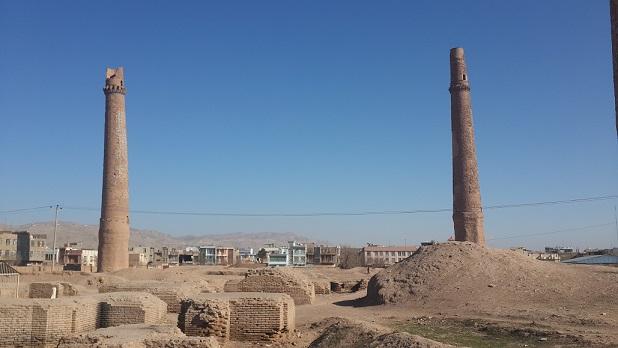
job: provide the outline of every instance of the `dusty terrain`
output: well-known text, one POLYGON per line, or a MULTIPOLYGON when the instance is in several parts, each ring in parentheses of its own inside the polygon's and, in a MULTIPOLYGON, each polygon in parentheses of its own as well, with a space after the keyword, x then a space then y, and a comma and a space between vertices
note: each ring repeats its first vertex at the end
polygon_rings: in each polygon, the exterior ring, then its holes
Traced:
MULTIPOLYGON (((358 292, 317 295, 314 304, 296 306, 296 331, 292 339, 269 346, 283 346, 312 347, 379 346, 403 347, 418 343, 418 347, 433 347, 437 343, 391 332, 405 332, 455 346, 486 347, 618 347, 618 268, 568 265, 539 261, 509 251, 480 248, 463 243, 450 243, 427 248, 395 266, 383 270, 360 268, 345 270, 328 267, 310 267, 294 270, 312 280, 335 281, 367 280, 376 275, 369 283, 369 297, 364 289, 358 292), (368 337, 365 341, 355 341, 361 331, 368 337)), ((184 266, 166 269, 130 269, 108 274, 95 274, 72 272, 43 273, 22 276, 21 295, 27 296, 28 283, 36 281, 59 280, 72 283, 83 294, 96 293, 98 287, 104 284, 141 280, 155 280, 174 283, 190 283, 220 292, 228 280, 244 278, 245 267, 184 266)), ((257 344, 230 342, 228 347, 251 347, 257 344)), ((170 312, 169 323, 175 322, 170 312)))

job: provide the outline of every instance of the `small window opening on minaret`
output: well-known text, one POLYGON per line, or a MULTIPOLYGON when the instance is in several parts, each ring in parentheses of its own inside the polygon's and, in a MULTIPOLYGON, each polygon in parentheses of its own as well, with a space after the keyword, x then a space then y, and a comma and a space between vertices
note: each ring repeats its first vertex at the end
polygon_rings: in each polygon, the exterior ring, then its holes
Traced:
POLYGON ((468 79, 467 78, 466 74, 463 74, 463 79, 464 81, 468 79))

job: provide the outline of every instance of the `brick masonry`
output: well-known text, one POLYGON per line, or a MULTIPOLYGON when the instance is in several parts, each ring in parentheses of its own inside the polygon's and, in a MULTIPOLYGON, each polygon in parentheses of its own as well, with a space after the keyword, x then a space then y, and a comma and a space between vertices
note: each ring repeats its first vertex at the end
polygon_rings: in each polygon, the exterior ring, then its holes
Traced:
POLYGON ((56 297, 59 298, 59 297, 74 296, 78 294, 78 290, 74 288, 72 284, 65 282, 37 282, 29 284, 29 298, 45 298, 50 299, 53 294, 55 288, 56 290, 56 297))
POLYGON ((214 338, 210 337, 188 337, 181 332, 177 327, 166 325, 133 324, 110 328, 103 328, 92 332, 63 337, 58 344, 58 348, 98 348, 102 347, 115 348, 121 347, 134 348, 187 348, 191 347, 206 348, 219 348, 220 346, 214 338))
POLYGON ((232 281, 224 286, 224 291, 229 292, 235 291, 242 292, 255 292, 278 293, 284 293, 289 295, 293 298, 295 305, 313 303, 315 296, 314 284, 303 276, 296 273, 292 270, 277 268, 266 268, 262 269, 249 270, 243 280, 239 281, 232 281))
POLYGON ((190 336, 216 337, 221 344, 229 341, 262 341, 271 342, 287 337, 295 328, 295 307, 294 302, 288 294, 268 293, 245 292, 243 293, 230 293, 202 294, 182 302, 181 311, 178 321, 178 325, 184 333, 190 336))
POLYGON ((140 282, 131 282, 106 285, 99 288, 99 293, 124 292, 146 292, 154 295, 166 303, 168 312, 173 313, 178 313, 180 310, 180 303, 182 299, 201 293, 203 290, 198 287, 186 284, 173 284, 154 281, 142 281, 140 282))
POLYGON ((331 291, 330 281, 326 280, 314 280, 312 281, 314 288, 315 295, 316 294, 329 294, 331 293, 330 289, 331 291))
POLYGON ((0 299, 0 347, 55 347, 62 336, 90 331, 103 327, 140 323, 153 324, 161 321, 166 312, 166 304, 153 295, 145 293, 115 293, 113 294, 100 294, 86 297, 80 296, 51 299, 0 299))

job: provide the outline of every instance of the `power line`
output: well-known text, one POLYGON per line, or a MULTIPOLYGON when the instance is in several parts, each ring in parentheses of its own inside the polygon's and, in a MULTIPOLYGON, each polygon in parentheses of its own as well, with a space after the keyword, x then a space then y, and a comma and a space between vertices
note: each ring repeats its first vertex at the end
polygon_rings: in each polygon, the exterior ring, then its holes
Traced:
MULTIPOLYGON (((322 212, 300 213, 239 213, 217 212, 198 212, 176 211, 138 210, 131 210, 131 214, 168 215, 205 216, 238 217, 309 217, 332 216, 356 216, 379 215, 405 215, 429 213, 451 212, 453 208, 442 208, 438 209, 400 210, 372 211, 348 212, 322 212)), ((538 206, 584 203, 598 201, 617 199, 618 195, 605 195, 603 196, 588 197, 565 200, 544 201, 493 205, 482 207, 486 210, 516 208, 538 206)), ((65 211, 66 210, 98 211, 100 208, 64 206, 65 211)))
POLYGON ((43 206, 27 208, 23 208, 11 210, 0 211, 0 214, 2 214, 17 213, 22 212, 31 211, 43 209, 50 209, 54 207, 51 205, 47 205, 49 206, 43 206))
POLYGON ((618 198, 618 195, 605 195, 607 196, 602 196, 581 198, 566 200, 549 201, 539 202, 522 203, 510 204, 496 205, 484 207, 485 210, 494 209, 512 208, 521 207, 537 206, 546 205, 569 204, 587 202, 605 200, 610 200, 618 198))
POLYGON ((566 232, 582 230, 599 227, 609 226, 614 224, 614 222, 610 222, 608 223, 600 224, 584 226, 580 227, 564 229, 547 232, 527 234, 517 235, 487 239, 487 241, 504 240, 508 239, 512 239, 526 237, 531 237, 545 235, 556 234, 566 232))

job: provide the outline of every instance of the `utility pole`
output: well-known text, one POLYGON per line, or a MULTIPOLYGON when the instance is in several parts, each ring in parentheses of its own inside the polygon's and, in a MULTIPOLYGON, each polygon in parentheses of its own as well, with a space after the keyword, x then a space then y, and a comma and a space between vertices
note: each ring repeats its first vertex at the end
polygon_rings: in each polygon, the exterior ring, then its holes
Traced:
POLYGON ((53 273, 55 269, 56 257, 56 235, 58 224, 58 211, 63 208, 61 208, 59 204, 55 204, 55 217, 54 222, 53 239, 52 260, 52 271, 53 273))
MULTIPOLYGON (((615 222, 617 237, 617 242, 618 240, 618 215, 616 205, 614 207, 614 212, 615 222)), ((617 246, 618 248, 618 243, 617 246)))

